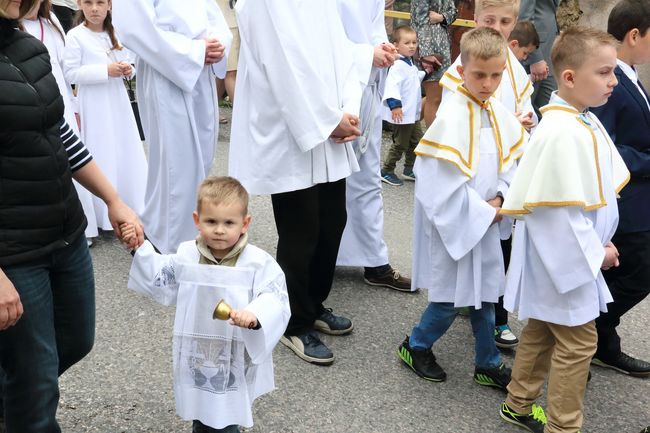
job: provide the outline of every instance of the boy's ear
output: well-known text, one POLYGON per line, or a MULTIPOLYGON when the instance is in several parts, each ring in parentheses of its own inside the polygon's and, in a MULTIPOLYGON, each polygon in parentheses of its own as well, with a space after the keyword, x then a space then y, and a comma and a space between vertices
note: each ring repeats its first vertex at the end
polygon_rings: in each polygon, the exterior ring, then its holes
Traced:
POLYGON ((244 217, 242 230, 241 232, 242 234, 246 233, 249 227, 252 220, 252 216, 251 215, 247 215, 244 217))
POLYGON ((193 211, 192 216, 194 223, 197 227, 198 229, 199 223, 199 219, 200 221, 199 215, 197 211, 193 211))
POLYGON ((464 67, 460 64, 456 66, 457 71, 463 80, 465 79, 464 74, 464 67))
POLYGON ((519 41, 515 39, 508 41, 508 45, 510 49, 514 50, 515 48, 519 48, 519 41))
POLYGON ((562 71, 560 75, 560 79, 561 83, 569 88, 573 88, 575 84, 575 71, 571 69, 566 69, 562 71))
POLYGON ((637 39, 640 35, 638 28, 634 28, 629 31, 626 34, 624 38, 623 42, 628 45, 635 46, 637 42, 637 39))

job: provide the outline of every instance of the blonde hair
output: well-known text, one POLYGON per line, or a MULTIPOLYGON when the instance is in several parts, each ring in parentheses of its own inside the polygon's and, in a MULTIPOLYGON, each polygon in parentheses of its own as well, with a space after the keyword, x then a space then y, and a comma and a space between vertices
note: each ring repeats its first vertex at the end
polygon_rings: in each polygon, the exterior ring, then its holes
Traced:
MULTIPOLYGON (((40 0, 22 0, 19 17, 16 17, 19 19, 26 15, 29 11, 33 9, 40 0)), ((6 11, 7 11, 9 4, 12 0, 0 0, 0 17, 9 18, 6 11)))
POLYGON ((506 58, 508 49, 506 40, 499 32, 491 28, 484 27, 482 28, 476 28, 467 32, 462 35, 460 43, 461 61, 462 65, 466 65, 470 58, 477 58, 482 60, 486 60, 498 57, 506 58))
POLYGON ((416 34, 416 31, 411 27, 407 25, 401 25, 403 26, 396 27, 393 31, 391 36, 392 42, 396 42, 395 43, 399 42, 404 34, 416 34))
POLYGON ((512 9, 515 19, 518 17, 520 8, 520 0, 477 0, 475 6, 475 15, 479 15, 482 11, 488 8, 502 8, 508 7, 512 9))
POLYGON ((606 46, 617 48, 619 43, 613 36, 603 31, 587 27, 576 26, 567 28, 558 36, 553 45, 551 53, 551 59, 555 76, 559 78, 563 70, 580 68, 589 57, 599 48, 606 46))
POLYGON ((197 212, 201 214, 202 202, 205 200, 215 205, 224 204, 233 204, 237 203, 242 205, 244 215, 248 215, 248 207, 249 197, 248 193, 241 183, 237 179, 226 176, 210 176, 205 179, 199 187, 197 195, 197 212))

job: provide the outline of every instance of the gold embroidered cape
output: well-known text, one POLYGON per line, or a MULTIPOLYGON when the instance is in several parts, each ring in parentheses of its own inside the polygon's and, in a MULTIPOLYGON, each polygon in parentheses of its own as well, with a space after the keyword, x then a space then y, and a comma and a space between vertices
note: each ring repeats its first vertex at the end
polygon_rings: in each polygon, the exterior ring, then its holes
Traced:
POLYGON ((593 113, 585 114, 589 123, 593 122, 607 140, 607 151, 610 151, 612 167, 600 167, 598 140, 595 133, 575 108, 559 104, 550 104, 542 108, 543 117, 526 148, 526 154, 521 160, 500 212, 517 217, 529 213, 537 207, 546 206, 579 206, 588 211, 608 205, 604 197, 601 170, 611 168, 613 183, 617 193, 626 185, 630 178, 630 173, 612 141, 604 128, 593 113))
POLYGON ((462 86, 458 86, 457 90, 445 101, 443 109, 439 111, 434 122, 428 129, 415 150, 416 155, 432 157, 447 161, 455 165, 462 173, 472 179, 476 174, 480 155, 479 142, 481 127, 486 125, 481 125, 481 110, 487 109, 499 156, 499 172, 507 171, 521 154, 528 135, 516 118, 497 100, 492 98, 484 102, 479 101, 462 86))

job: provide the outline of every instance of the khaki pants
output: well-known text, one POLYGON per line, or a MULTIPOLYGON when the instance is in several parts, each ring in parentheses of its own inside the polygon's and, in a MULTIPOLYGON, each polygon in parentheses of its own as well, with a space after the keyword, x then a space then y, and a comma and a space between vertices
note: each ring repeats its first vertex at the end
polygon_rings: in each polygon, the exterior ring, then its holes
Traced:
POLYGON ((546 415, 549 420, 544 433, 575 433, 580 430, 583 420, 583 402, 590 362, 595 352, 597 344, 597 335, 594 321, 579 326, 571 327, 553 324, 529 318, 528 324, 523 329, 514 364, 506 402, 511 409, 522 414, 530 413, 532 404, 541 396, 543 384, 548 373, 548 390, 546 415))

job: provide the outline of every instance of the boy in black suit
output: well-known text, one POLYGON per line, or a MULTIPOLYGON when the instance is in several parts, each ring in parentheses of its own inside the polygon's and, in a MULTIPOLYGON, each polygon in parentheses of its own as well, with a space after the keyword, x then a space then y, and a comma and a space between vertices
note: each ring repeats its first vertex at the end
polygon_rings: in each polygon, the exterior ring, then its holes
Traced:
POLYGON ((602 313, 596 321, 598 336, 598 348, 592 363, 603 367, 610 368, 629 375, 643 377, 650 376, 650 363, 632 357, 622 352, 620 340, 616 330, 622 316, 646 297, 650 291, 650 98, 639 80, 635 66, 650 62, 650 0, 622 0, 611 11, 608 21, 608 32, 621 42, 615 73, 619 83, 606 105, 590 110, 598 116, 612 138, 631 173, 631 181, 621 193, 619 204, 620 220, 616 234, 612 240, 617 247, 621 258, 619 267, 611 269, 603 273, 614 299, 608 306, 608 313, 602 313))

